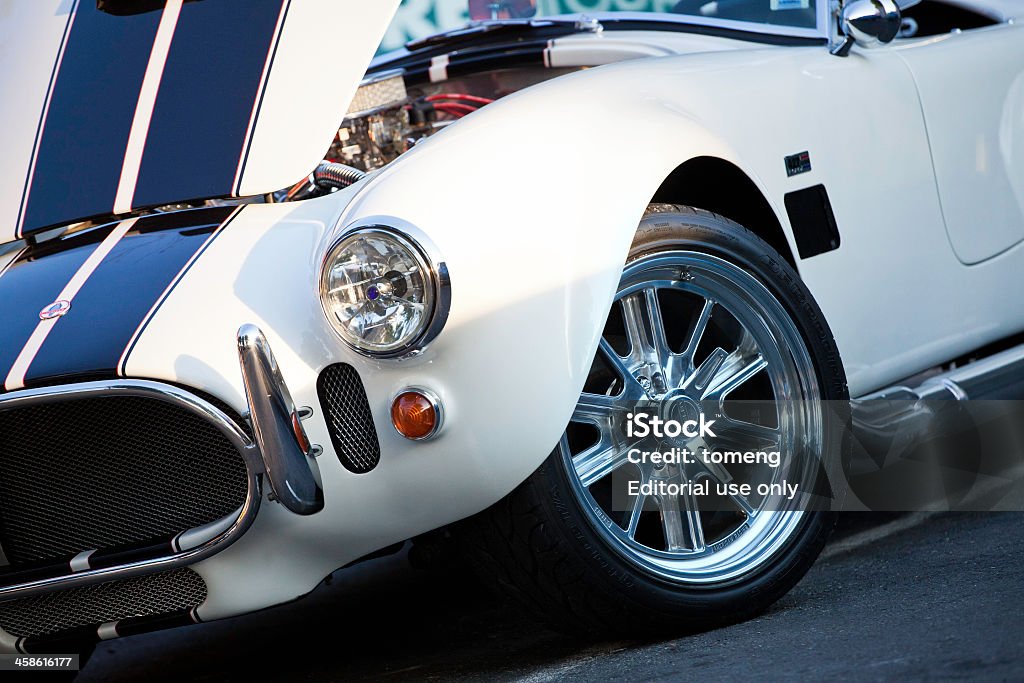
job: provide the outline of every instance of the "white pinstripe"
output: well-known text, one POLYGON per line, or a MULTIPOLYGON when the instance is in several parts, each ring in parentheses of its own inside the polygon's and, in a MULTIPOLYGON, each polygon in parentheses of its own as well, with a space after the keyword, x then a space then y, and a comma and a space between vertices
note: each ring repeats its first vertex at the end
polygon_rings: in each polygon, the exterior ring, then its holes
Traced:
POLYGON ((290 2, 283 2, 267 55, 260 81, 260 86, 251 111, 250 118, 245 139, 243 144, 232 187, 232 193, 238 197, 247 151, 255 133, 256 120, 260 102, 263 94, 266 90, 272 59, 279 41, 284 21, 290 2))
POLYGON ((31 189, 40 146, 53 93, 53 89, 57 79, 67 46, 68 41, 78 9, 78 0, 76 0, 71 8, 67 26, 59 50, 54 68, 53 76, 44 103, 40 123, 37 133, 33 154, 29 166, 29 170, 19 214, 19 219, 15 231, 15 236, 21 238, 31 189))
POLYGON ((171 43, 182 5, 183 0, 168 0, 161 16, 140 92, 130 131, 113 209, 114 214, 126 213, 131 210, 143 154, 158 93, 171 43))

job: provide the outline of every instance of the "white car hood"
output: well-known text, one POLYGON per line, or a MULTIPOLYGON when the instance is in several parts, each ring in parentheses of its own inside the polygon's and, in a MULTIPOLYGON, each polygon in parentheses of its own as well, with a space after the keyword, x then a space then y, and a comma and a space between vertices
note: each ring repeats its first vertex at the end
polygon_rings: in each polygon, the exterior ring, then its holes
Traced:
POLYGON ((0 244, 49 227, 92 217, 196 199, 257 195, 286 187, 308 174, 325 154, 357 86, 401 0, 34 0, 0 0, 0 178, 0 244))

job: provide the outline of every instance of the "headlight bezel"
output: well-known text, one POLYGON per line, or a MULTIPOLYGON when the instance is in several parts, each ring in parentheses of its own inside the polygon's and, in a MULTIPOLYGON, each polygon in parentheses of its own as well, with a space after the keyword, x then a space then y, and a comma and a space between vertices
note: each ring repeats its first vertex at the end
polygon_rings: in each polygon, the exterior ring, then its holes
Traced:
POLYGON ((407 222, 389 217, 375 217, 349 226, 340 232, 324 253, 317 282, 321 307, 334 333, 352 350, 363 356, 375 359, 400 359, 419 355, 435 340, 445 326, 451 306, 451 283, 446 262, 433 242, 420 230, 407 222), (386 350, 368 348, 351 339, 340 327, 332 310, 328 295, 328 284, 331 269, 343 245, 358 234, 382 234, 396 242, 409 252, 423 269, 424 288, 431 295, 431 301, 424 313, 426 323, 420 332, 394 349, 386 350))

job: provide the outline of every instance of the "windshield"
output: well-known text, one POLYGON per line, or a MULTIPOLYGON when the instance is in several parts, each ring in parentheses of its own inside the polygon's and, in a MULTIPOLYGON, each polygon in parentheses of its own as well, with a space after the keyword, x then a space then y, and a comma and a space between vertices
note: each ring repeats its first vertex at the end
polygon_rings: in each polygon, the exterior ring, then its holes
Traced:
POLYGON ((694 18, 699 24, 722 20, 758 23, 779 27, 814 29, 816 25, 816 7, 818 0, 404 0, 381 44, 381 52, 399 48, 407 42, 462 26, 482 12, 489 18, 516 18, 582 14, 620 13, 632 17, 658 13, 694 18))

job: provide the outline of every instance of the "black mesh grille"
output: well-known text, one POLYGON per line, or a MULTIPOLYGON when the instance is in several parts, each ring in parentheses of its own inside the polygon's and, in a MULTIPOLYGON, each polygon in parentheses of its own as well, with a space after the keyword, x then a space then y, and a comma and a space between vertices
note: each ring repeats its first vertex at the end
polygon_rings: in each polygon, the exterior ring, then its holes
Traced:
POLYGON ((12 635, 23 637, 47 635, 77 627, 95 625, 128 618, 167 614, 187 610, 200 605, 207 598, 207 588, 202 578, 188 567, 165 572, 56 592, 0 603, 0 627, 12 635))
POLYGON ((66 558, 87 549, 103 549, 166 539, 182 531, 220 519, 242 506, 247 494, 247 473, 240 454, 215 426, 180 407, 156 399, 122 396, 73 400, 0 411, 0 544, 12 565, 66 558))
POLYGON ((352 366, 345 364, 336 364, 326 368, 318 378, 318 391, 320 403, 330 432, 334 448, 343 466, 354 473, 366 473, 375 468, 380 459, 380 448, 367 397, 359 375, 352 366))

